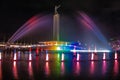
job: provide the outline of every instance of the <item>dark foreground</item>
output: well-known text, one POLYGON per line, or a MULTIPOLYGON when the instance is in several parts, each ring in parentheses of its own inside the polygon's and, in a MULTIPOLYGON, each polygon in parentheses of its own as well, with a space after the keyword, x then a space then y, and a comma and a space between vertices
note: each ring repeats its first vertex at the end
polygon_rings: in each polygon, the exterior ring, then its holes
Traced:
POLYGON ((32 56, 31 59, 28 52, 19 52, 15 55, 13 54, 16 54, 11 52, 9 53, 2 53, 1 58, 2 58, 0 62, 0 80, 47 80, 53 79, 51 80, 120 80, 120 61, 118 60, 94 60, 96 61, 84 60, 78 61, 74 60, 74 56, 71 56, 72 54, 67 55, 64 59, 63 61, 61 61, 61 57, 60 53, 53 53, 48 55, 48 61, 46 61, 46 54, 43 53, 38 56, 35 55, 35 52, 32 52, 32 56), (65 58, 66 58, 67 58, 66 61, 65 58), (69 55, 69 58, 68 57, 69 55), (69 59, 70 58, 70 61, 69 59))

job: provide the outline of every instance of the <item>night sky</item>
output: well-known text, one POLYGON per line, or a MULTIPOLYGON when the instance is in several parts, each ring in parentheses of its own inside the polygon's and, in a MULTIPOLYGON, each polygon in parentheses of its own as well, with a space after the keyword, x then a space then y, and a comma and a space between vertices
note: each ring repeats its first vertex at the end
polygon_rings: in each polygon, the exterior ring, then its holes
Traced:
POLYGON ((61 6, 61 8, 59 10, 60 14, 64 15, 68 15, 70 17, 76 14, 77 11, 83 11, 92 17, 94 22, 99 26, 99 28, 101 31, 107 38, 108 39, 119 36, 120 32, 120 0, 0 0, 0 37, 1 37, 0 39, 7 39, 6 37, 8 37, 12 36, 12 34, 28 20, 33 16, 40 13, 45 14, 53 14, 54 12, 54 6, 60 4, 61 6), (4 36, 2 35, 5 35, 5 37, 4 36))

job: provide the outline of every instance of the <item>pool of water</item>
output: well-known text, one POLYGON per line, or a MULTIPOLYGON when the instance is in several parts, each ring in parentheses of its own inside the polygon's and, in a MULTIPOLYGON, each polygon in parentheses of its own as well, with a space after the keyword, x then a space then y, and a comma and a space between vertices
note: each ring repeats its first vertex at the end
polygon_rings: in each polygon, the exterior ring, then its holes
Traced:
MULTIPOLYGON (((89 56, 87 53, 83 55, 81 54, 77 55, 78 53, 74 54, 76 53, 45 53, 43 52, 36 55, 36 52, 31 52, 25 51, 27 52, 18 51, 16 52, 1 52, 0 59, 0 80, 21 80, 47 80, 51 79, 54 80, 76 80, 74 79, 81 80, 107 80, 105 79, 111 80, 115 80, 120 78, 120 63, 119 59, 109 59, 101 60, 99 56, 93 58, 96 60, 91 60, 92 55, 89 56), (85 59, 80 59, 82 58, 87 58, 85 59)), ((119 58, 119 55, 118 56, 119 58)))

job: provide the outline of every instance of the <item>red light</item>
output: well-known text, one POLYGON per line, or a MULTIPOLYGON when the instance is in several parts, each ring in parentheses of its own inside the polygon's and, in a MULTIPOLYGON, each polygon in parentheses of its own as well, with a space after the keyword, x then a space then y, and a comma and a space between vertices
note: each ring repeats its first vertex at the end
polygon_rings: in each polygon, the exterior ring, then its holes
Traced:
POLYGON ((36 54, 37 56, 39 52, 39 48, 37 46, 36 50, 36 54))
POLYGON ((114 75, 116 76, 118 74, 119 70, 119 64, 117 60, 115 60, 114 63, 114 75))

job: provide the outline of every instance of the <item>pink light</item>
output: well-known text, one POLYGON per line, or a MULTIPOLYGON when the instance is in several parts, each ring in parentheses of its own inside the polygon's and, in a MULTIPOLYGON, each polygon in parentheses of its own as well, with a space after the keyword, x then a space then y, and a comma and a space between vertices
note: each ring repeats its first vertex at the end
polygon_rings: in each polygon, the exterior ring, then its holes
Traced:
POLYGON ((15 60, 13 63, 13 74, 15 78, 15 79, 19 79, 18 78, 17 66, 16 61, 15 60))
POLYGON ((105 74, 107 70, 106 61, 103 61, 102 66, 102 70, 103 76, 105 74))
POLYGON ((47 62, 46 61, 45 68, 45 73, 47 76, 50 75, 49 63, 47 62))
POLYGON ((62 59, 60 60, 64 61, 64 54, 62 52, 62 59))
POLYGON ((48 52, 46 55, 46 61, 50 60, 49 59, 48 52))
POLYGON ((103 60, 107 59, 106 58, 106 54, 104 52, 103 54, 103 60))
POLYGON ((61 62, 61 75, 64 75, 65 71, 65 69, 64 62, 61 62))
POLYGON ((30 78, 33 78, 33 73, 32 66, 32 62, 30 61, 28 65, 28 69, 30 78))
POLYGON ((94 60, 94 53, 92 53, 91 56, 91 60, 94 60))
POLYGON ((91 61, 90 69, 90 73, 93 74, 95 69, 94 62, 95 61, 91 61))
POLYGON ((117 59, 117 52, 115 52, 115 58, 113 59, 117 59))
POLYGON ((14 60, 17 60, 17 55, 18 54, 14 53, 14 60))
POLYGON ((74 64, 73 71, 74 69, 74 74, 75 76, 79 76, 80 72, 80 63, 79 62, 75 62, 74 64))
POLYGON ((78 62, 80 58, 80 54, 77 54, 77 60, 78 62))
POLYGON ((29 60, 32 60, 32 55, 33 54, 29 53, 29 60))

